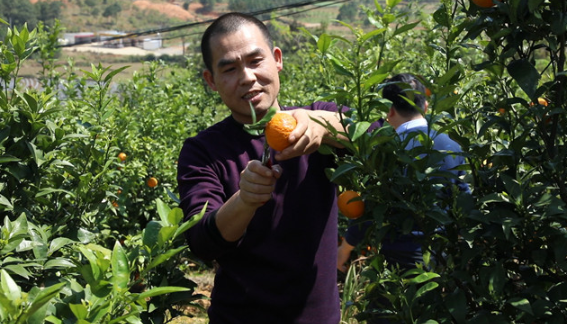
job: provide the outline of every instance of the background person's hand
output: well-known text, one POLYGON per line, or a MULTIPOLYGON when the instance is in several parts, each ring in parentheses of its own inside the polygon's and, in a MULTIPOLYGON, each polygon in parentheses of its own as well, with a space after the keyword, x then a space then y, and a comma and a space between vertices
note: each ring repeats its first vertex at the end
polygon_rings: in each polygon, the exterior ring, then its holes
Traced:
POLYGON ((342 272, 346 273, 348 269, 347 263, 350 257, 351 253, 354 248, 354 246, 349 244, 344 238, 338 248, 337 269, 342 272))

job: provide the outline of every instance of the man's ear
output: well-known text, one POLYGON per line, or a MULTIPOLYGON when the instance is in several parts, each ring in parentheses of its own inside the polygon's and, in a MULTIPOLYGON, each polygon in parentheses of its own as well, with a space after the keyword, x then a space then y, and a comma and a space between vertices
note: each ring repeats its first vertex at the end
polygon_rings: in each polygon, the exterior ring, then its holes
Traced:
POLYGON ((216 85, 215 85, 213 73, 207 69, 203 72, 203 77, 209 86, 213 91, 217 91, 216 85))
POLYGON ((397 114, 396 113, 396 112, 394 108, 392 107, 394 106, 391 106, 387 115, 387 118, 390 119, 397 114))
POLYGON ((273 55, 275 59, 278 72, 282 70, 283 68, 283 55, 281 49, 278 47, 274 47, 273 51, 273 55))
POLYGON ((423 114, 425 115, 427 113, 428 109, 428 101, 425 101, 424 106, 424 110, 423 114))

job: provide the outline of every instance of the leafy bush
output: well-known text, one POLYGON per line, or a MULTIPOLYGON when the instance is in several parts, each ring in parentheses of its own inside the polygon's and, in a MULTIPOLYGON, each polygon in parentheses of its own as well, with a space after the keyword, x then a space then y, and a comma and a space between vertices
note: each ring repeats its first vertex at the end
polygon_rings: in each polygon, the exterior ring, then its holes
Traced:
POLYGON ((359 310, 358 320, 377 317, 406 322, 546 322, 563 323, 566 319, 567 273, 565 167, 566 108, 564 28, 559 28, 552 18, 565 15, 563 1, 530 3, 529 7, 519 1, 497 2, 494 7, 483 9, 471 3, 443 1, 437 11, 417 29, 417 16, 396 9, 397 1, 387 1, 384 8, 377 2, 374 10, 367 9, 368 21, 377 28, 367 33, 350 26, 354 36, 347 38, 324 34, 315 37, 322 62, 329 74, 337 74, 345 78, 331 84, 327 97, 354 109, 344 114, 344 123, 350 125, 345 146, 351 154, 337 156, 338 166, 330 174, 331 179, 343 187, 363 192, 367 212, 360 222, 372 221, 365 243, 377 248, 378 252, 368 259, 361 274, 367 283, 364 296, 346 303, 359 310), (469 174, 464 180, 474 189, 472 196, 454 190, 452 195, 440 194, 447 185, 435 165, 446 153, 430 150, 431 140, 426 136, 416 136, 423 146, 406 151, 407 140, 401 141, 389 126, 368 131, 371 122, 384 117, 390 103, 380 99, 379 91, 385 78, 396 72, 410 72, 420 75, 431 92, 429 120, 433 128, 446 132, 462 145, 468 164, 463 167, 469 174), (425 264, 407 272, 385 262, 379 252, 382 240, 393 232, 407 233, 416 228, 424 232, 423 246, 425 264), (418 47, 417 51, 395 45, 402 42, 418 47), (421 53, 421 63, 410 59, 421 53))
MULTIPOLYGON (((182 211, 178 207, 170 208, 178 200, 174 194, 176 147, 198 125, 187 123, 184 94, 178 86, 159 83, 154 69, 136 78, 119 96, 111 79, 122 70, 94 65, 80 77, 73 71, 66 80, 55 72, 53 51, 57 37, 46 37, 42 28, 30 32, 25 25, 21 30, 8 28, 6 40, 0 43, 1 78, 0 109, 0 215, 4 221, 0 228, 0 320, 4 323, 31 323, 79 321, 83 323, 110 323, 127 322, 162 323, 181 313, 178 307, 203 297, 193 294, 196 284, 185 277, 183 270, 189 254, 183 234, 195 221, 184 223, 182 211), (20 89, 17 80, 21 63, 39 48, 44 66, 43 91, 20 89), (146 184, 148 176, 159 177, 159 185, 150 189, 146 184), (156 99, 162 96, 161 106, 154 101, 140 99, 148 93, 156 99), (123 161, 118 157, 121 151, 129 156, 123 161), (163 114, 170 109, 174 112, 170 115, 163 114)), ((213 108, 207 111, 210 117, 215 112, 213 108)))

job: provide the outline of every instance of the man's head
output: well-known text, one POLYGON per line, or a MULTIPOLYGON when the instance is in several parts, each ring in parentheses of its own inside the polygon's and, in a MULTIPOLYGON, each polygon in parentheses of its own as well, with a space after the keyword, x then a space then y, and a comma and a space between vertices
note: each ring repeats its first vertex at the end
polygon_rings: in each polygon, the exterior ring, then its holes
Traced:
POLYGON ((273 41, 268 29, 263 22, 252 16, 236 12, 232 12, 220 16, 207 28, 201 39, 201 51, 205 67, 210 71, 212 71, 212 57, 211 40, 213 37, 227 35, 236 32, 242 25, 249 24, 255 25, 261 32, 266 43, 273 49, 273 41))
POLYGON ((425 94, 426 90, 425 86, 413 75, 408 73, 402 73, 394 76, 386 81, 388 83, 383 89, 383 97, 392 102, 388 118, 393 126, 396 127, 405 122, 413 119, 422 118, 427 110, 428 105, 425 94))
POLYGON ((208 28, 203 36, 202 46, 203 58, 207 67, 203 74, 206 81, 213 90, 218 92, 222 100, 231 111, 234 118, 241 123, 252 123, 250 107, 252 105, 258 118, 262 118, 270 107, 279 107, 277 100, 280 87, 279 72, 283 67, 282 53, 280 49, 273 46, 269 33, 265 25, 254 17, 238 13, 229 13, 220 17, 208 28))

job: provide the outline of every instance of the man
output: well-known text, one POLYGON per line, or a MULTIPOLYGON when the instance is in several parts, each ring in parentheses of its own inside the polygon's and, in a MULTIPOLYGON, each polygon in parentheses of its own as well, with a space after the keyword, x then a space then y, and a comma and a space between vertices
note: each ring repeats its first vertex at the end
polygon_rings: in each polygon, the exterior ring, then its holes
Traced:
MULTIPOLYGON (((457 177, 464 175, 464 171, 455 170, 456 167, 465 163, 464 158, 460 155, 461 147, 447 135, 437 133, 430 128, 424 116, 429 106, 425 96, 426 88, 414 75, 407 73, 401 73, 387 80, 387 84, 383 89, 383 97, 389 100, 392 104, 387 115, 387 120, 402 139, 408 134, 414 132, 422 132, 429 135, 434 140, 433 150, 448 152, 446 157, 441 161, 440 170, 452 172, 457 177)), ((383 242, 380 252, 390 264, 397 264, 403 269, 414 268, 415 264, 423 262, 421 247, 417 240, 421 233, 415 230, 411 235, 400 235, 392 240, 388 239, 383 242)), ((348 228, 345 238, 341 243, 338 250, 337 268, 344 273, 347 269, 347 262, 354 247, 361 242, 370 224, 366 222, 359 225, 353 225, 348 228)), ((468 184, 451 178, 452 183, 456 184, 461 191, 470 191, 468 184)), ((409 150, 420 144, 416 139, 410 141, 405 149, 409 150)))
POLYGON ((216 19, 204 33, 201 44, 203 59, 206 66, 203 76, 210 88, 218 93, 231 112, 230 116, 193 137, 186 140, 181 151, 178 166, 178 181, 181 204, 187 219, 198 214, 206 203, 206 211, 201 221, 186 233, 191 252, 203 259, 216 260, 219 266, 216 276, 209 311, 210 323, 339 323, 340 309, 335 269, 337 236, 336 188, 326 177, 324 170, 333 164, 333 157, 315 152, 324 143, 338 145, 327 138, 332 134, 312 118, 329 123, 337 130, 341 127, 335 104, 318 102, 304 108, 280 107, 277 99, 280 87, 279 74, 283 67, 282 50, 274 46, 266 26, 254 17, 238 13, 228 13, 216 19), (291 146, 280 152, 272 152, 274 166, 268 168, 260 162, 265 137, 252 135, 243 130, 243 125, 252 123, 251 103, 259 121, 272 106, 297 118, 297 126, 290 136, 291 146))

